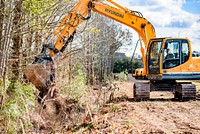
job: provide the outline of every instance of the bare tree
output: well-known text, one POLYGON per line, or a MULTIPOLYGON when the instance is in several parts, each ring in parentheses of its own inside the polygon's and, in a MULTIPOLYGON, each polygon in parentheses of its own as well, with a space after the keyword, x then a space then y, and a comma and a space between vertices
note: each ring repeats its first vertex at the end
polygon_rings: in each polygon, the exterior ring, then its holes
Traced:
POLYGON ((13 44, 11 48, 12 50, 11 58, 12 62, 11 61, 12 73, 12 79, 11 77, 12 82, 14 82, 18 80, 19 80, 20 74, 20 63, 21 51, 20 51, 22 44, 22 37, 23 37, 21 28, 22 16, 23 12, 22 14, 22 8, 23 0, 18 0, 20 1, 15 1, 14 4, 15 5, 14 10, 13 22, 12 31, 12 40, 13 44))
POLYGON ((3 41, 3 36, 2 38, 3 34, 3 30, 4 16, 5 2, 5 0, 1 0, 0 3, 0 76, 2 77, 3 76, 4 68, 5 60, 3 59, 4 55, 3 52, 4 54, 4 44, 2 43, 3 41))

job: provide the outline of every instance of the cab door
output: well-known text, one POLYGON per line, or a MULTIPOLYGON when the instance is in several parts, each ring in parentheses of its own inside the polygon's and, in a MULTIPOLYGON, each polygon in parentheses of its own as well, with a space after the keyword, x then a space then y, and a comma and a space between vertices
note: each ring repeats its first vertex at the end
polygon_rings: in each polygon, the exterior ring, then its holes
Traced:
POLYGON ((160 62, 161 58, 160 60, 161 47, 163 43, 163 41, 161 40, 155 40, 150 43, 150 47, 148 53, 148 70, 150 75, 153 74, 160 74, 160 62))

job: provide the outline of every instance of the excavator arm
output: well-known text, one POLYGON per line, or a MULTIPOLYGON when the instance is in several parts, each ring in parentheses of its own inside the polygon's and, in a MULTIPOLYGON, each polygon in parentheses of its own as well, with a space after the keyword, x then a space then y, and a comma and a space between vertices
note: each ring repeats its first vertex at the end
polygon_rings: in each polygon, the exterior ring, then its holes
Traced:
POLYGON ((74 35, 77 27, 80 24, 84 21, 89 19, 91 16, 91 14, 92 4, 90 0, 82 0, 77 3, 77 4, 66 16, 61 22, 59 26, 57 27, 53 33, 54 36, 57 36, 58 34, 58 37, 55 43, 54 48, 55 46, 55 51, 51 51, 50 54, 51 56, 55 56, 56 53, 60 52, 64 52, 65 49, 70 41, 72 41, 74 35))
POLYGON ((29 66, 25 70, 25 76, 40 90, 45 90, 51 87, 52 83, 55 83, 54 76, 55 78, 54 69, 55 71, 54 64, 55 64, 54 59, 56 57, 61 53, 63 53, 68 44, 68 43, 72 41, 77 28, 83 21, 88 20, 91 16, 91 11, 93 11, 103 15, 107 17, 117 21, 130 27, 135 30, 143 41, 145 48, 143 48, 141 44, 141 49, 142 57, 144 65, 144 69, 143 75, 147 74, 145 71, 147 59, 146 61, 145 51, 148 47, 149 40, 156 37, 155 31, 153 26, 148 20, 144 18, 140 12, 130 10, 124 7, 123 7, 111 0, 107 0, 108 3, 110 3, 109 5, 104 2, 100 0, 80 0, 61 22, 59 26, 55 30, 52 35, 57 38, 56 42, 52 43, 48 43, 44 45, 40 56, 36 58, 33 65, 29 66), (47 54, 46 49, 50 49, 50 53, 47 54))
POLYGON ((155 31, 153 26, 149 21, 144 18, 140 12, 134 11, 128 9, 123 7, 111 0, 106 0, 110 3, 115 6, 111 6, 106 4, 101 1, 97 0, 80 0, 79 2, 71 11, 62 21, 57 29, 53 33, 55 36, 59 34, 59 36, 55 44, 55 51, 52 51, 51 54, 53 56, 59 51, 63 52, 68 43, 71 39, 74 34, 75 30, 79 24, 85 20, 89 19, 91 15, 91 10, 92 10, 107 17, 117 21, 130 27, 136 31, 141 39, 142 39, 145 46, 145 48, 141 47, 142 49, 141 51, 142 55, 144 64, 145 62, 145 51, 144 49, 148 48, 148 42, 151 38, 155 38, 156 36, 155 31))

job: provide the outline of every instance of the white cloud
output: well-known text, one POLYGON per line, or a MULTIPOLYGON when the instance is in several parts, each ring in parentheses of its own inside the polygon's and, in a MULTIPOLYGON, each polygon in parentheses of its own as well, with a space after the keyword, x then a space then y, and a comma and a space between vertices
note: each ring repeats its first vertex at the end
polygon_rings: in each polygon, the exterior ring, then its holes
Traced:
POLYGON ((124 1, 120 0, 113 0, 123 6, 127 7, 132 10, 140 11, 143 15, 146 18, 153 24, 156 30, 157 36, 158 37, 186 37, 190 39, 193 46, 193 49, 200 51, 200 43, 199 45, 200 39, 200 14, 194 14, 187 12, 182 9, 183 4, 184 4, 192 1, 186 0, 169 0, 165 1, 157 0, 147 0, 143 1, 139 0, 128 0, 124 1))

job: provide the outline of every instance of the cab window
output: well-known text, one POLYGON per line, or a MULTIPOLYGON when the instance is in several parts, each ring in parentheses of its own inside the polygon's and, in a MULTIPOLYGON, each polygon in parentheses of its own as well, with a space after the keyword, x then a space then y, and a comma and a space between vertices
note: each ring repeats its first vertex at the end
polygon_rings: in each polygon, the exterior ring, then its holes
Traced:
POLYGON ((163 69, 167 69, 175 67, 179 65, 180 65, 180 41, 178 40, 167 40, 165 44, 165 47, 163 57, 163 69))
POLYGON ((162 43, 162 41, 155 41, 151 43, 149 54, 149 73, 152 74, 159 74, 160 72, 160 50, 162 43))
POLYGON ((189 46, 187 41, 183 41, 182 44, 182 54, 181 52, 182 55, 181 62, 184 63, 187 61, 188 61, 189 57, 189 46))
POLYGON ((187 60, 188 62, 189 56, 189 45, 187 40, 183 39, 181 40, 168 40, 165 42, 163 57, 163 69, 169 69, 180 65, 186 62, 187 60))

